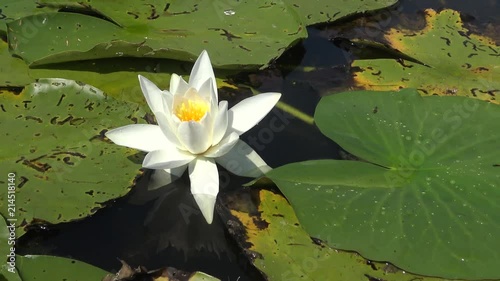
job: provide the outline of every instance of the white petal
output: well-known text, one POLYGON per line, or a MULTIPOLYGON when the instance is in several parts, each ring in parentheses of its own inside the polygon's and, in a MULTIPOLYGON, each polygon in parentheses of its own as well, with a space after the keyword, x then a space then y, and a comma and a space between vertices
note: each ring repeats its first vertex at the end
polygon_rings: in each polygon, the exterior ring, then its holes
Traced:
POLYGON ((172 145, 163 133, 160 127, 156 125, 144 124, 133 124, 113 129, 105 133, 106 137, 115 143, 115 144, 148 152, 155 150, 161 149, 167 146, 172 146, 172 145))
POLYGON ((142 166, 146 168, 155 169, 170 169, 178 167, 187 164, 193 160, 196 157, 187 153, 182 152, 175 148, 165 149, 152 151, 147 154, 144 159, 142 166))
POLYGON ((178 94, 182 95, 188 90, 190 86, 188 84, 183 78, 178 75, 174 73, 173 75, 172 73, 170 84, 170 91, 172 94, 173 95, 178 95, 178 94))
POLYGON ((212 100, 215 96, 216 99, 216 95, 214 95, 213 90, 214 87, 212 86, 215 81, 210 79, 208 79, 201 85, 197 92, 198 92, 199 96, 203 97, 203 99, 204 99, 211 104, 212 104, 212 100))
POLYGON ((169 184, 173 182, 182 176, 187 167, 187 165, 183 165, 176 168, 168 169, 158 169, 154 170, 148 183, 148 190, 154 190, 161 187, 169 184))
POLYGON ((239 138, 238 134, 234 132, 233 132, 216 145, 211 147, 203 154, 205 157, 214 158, 219 157, 225 154, 231 150, 237 142, 239 138))
POLYGON ((251 177, 259 177, 263 175, 271 169, 257 153, 249 146, 240 139, 233 148, 229 152, 218 158, 216 158, 216 162, 225 168, 232 173, 240 176, 251 177))
POLYGON ((214 92, 216 93, 216 82, 215 77, 211 63, 207 52, 204 49, 196 61, 192 69, 189 79, 189 85, 199 90, 202 84, 206 82, 209 79, 213 81, 212 87, 214 92))
POLYGON ((246 99, 240 102, 234 106, 228 111, 229 115, 229 127, 231 131, 234 131, 241 135, 257 124, 261 120, 262 120, 278 101, 281 96, 281 93, 263 93, 246 99))
POLYGON ((214 118, 213 131, 212 142, 212 146, 213 146, 219 143, 222 139, 226 132, 228 125, 228 104, 226 100, 220 102, 216 116, 214 118))
POLYGON ((210 224, 213 222, 214 209, 215 209, 216 196, 209 195, 205 194, 194 194, 193 196, 207 223, 210 224))
POLYGON ((179 125, 177 132, 177 136, 179 140, 186 149, 193 154, 197 154, 205 152, 209 148, 211 144, 211 137, 210 126, 206 123, 210 122, 207 114, 200 122, 191 121, 183 122, 179 125))
POLYGON ((219 190, 219 177, 217 167, 214 160, 200 157, 189 164, 189 173, 191 184, 191 192, 208 224, 212 223, 215 204, 215 200, 219 190))
POLYGON ((170 82, 169 89, 172 94, 176 94, 178 89, 181 78, 180 76, 172 72, 170 82))
POLYGON ((146 78, 140 75, 138 75, 139 80, 141 89, 146 99, 147 103, 150 108, 152 112, 156 112, 163 111, 163 102, 162 97, 165 93, 161 90, 152 82, 146 78))
POLYGON ((156 112, 155 115, 159 126, 164 135, 169 141, 170 142, 178 148, 182 150, 186 150, 182 144, 179 140, 176 133, 177 128, 176 128, 171 119, 168 118, 164 113, 160 112, 156 112))

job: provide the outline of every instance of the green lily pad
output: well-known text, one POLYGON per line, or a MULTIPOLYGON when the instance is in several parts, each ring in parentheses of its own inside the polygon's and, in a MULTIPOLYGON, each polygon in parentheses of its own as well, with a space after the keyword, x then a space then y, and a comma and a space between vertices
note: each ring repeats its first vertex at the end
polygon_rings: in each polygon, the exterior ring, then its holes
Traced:
POLYGON ((413 280, 430 281, 443 280, 443 279, 418 276, 404 272, 390 265, 365 260, 356 253, 340 251, 331 248, 318 239, 313 239, 302 229, 292 208, 284 197, 266 190, 260 190, 256 196, 259 203, 258 210, 251 212, 241 210, 233 204, 238 201, 228 200, 231 213, 239 222, 230 224, 230 233, 240 233, 236 237, 254 265, 265 274, 268 280, 332 280, 341 281, 364 280, 407 281, 413 280))
POLYGON ((326 240, 329 245, 336 248, 356 251, 370 260, 388 261, 409 272, 425 275, 462 279, 489 279, 500 278, 500 270, 496 265, 500 259, 500 223, 497 219, 500 212, 500 172, 500 132, 497 127, 500 120, 500 106, 475 99, 460 97, 419 96, 417 90, 407 89, 400 92, 370 92, 362 91, 336 94, 322 98, 316 110, 315 120, 323 133, 351 153, 368 162, 318 160, 286 165, 267 173, 290 201, 301 223, 311 236, 326 240))
POLYGON ((17 265, 21 277, 23 281, 40 280, 60 280, 83 281, 92 281, 101 280, 108 272, 104 270, 83 262, 71 259, 53 256, 33 255, 27 256, 18 256, 17 265))
MULTIPOLYGON (((59 79, 42 79, 38 82, 29 85, 20 93, 3 92, 0 96, 0 126, 4 140, 0 153, 0 167, 3 171, 16 173, 15 182, 17 187, 15 216, 18 220, 18 236, 25 232, 22 227, 36 218, 51 223, 65 222, 85 217, 100 208, 104 202, 124 195, 133 184, 141 166, 142 155, 135 150, 125 148, 112 144, 103 137, 105 130, 133 123, 145 123, 144 119, 145 113, 139 105, 118 101, 104 95, 96 88, 69 80, 59 79)), ((0 213, 8 217, 7 202, 2 200, 0 204, 0 213)), ((7 188, 0 189, 0 198, 7 198, 7 188)))
POLYGON ((352 67, 358 67, 359 71, 355 72, 355 82, 362 88, 375 90, 395 90, 408 87, 417 88, 422 95, 454 95, 471 97, 498 103, 496 96, 500 90, 500 47, 491 39, 471 33, 463 26, 459 13, 452 10, 444 10, 438 13, 430 9, 426 10, 427 26, 421 31, 392 29, 385 37, 390 46, 415 59, 423 64, 400 60, 387 59, 357 60, 353 62, 352 67))
MULTIPOLYGON (((219 281, 221 280, 205 273, 196 271, 198 272, 194 272, 189 278, 188 281, 219 281)), ((158 281, 160 281, 159 279, 158 281)))
POLYGON ((282 1, 276 1, 268 5, 257 2, 235 2, 232 9, 220 10, 214 2, 178 1, 172 3, 156 0, 146 3, 130 1, 126 6, 120 1, 111 0, 82 2, 76 1, 41 1, 42 4, 86 11, 86 14, 70 13, 45 13, 42 20, 40 15, 24 17, 8 23, 8 41, 13 53, 21 57, 31 65, 90 59, 124 56, 164 58, 193 61, 203 49, 207 49, 215 66, 224 68, 259 67, 266 64, 296 42, 308 36, 298 15, 282 1), (28 35, 26 26, 37 26, 28 35), (88 13, 98 14, 105 20, 88 14, 88 13))
POLYGON ((37 1, 33 0, 3 0, 0 6, 0 34, 7 32, 7 28, 6 24, 16 19, 27 16, 41 13, 45 13, 58 10, 55 7, 45 6, 37 4, 37 1))
POLYGON ((3 63, 0 63, 0 87, 23 87, 33 81, 28 73, 28 66, 21 59, 13 58, 8 49, 8 44, 0 39, 0 61, 3 63), (15 75, 12 74, 15 73, 15 75))
POLYGON ((313 2, 306 0, 287 0, 286 2, 292 6, 302 18, 302 19, 306 25, 310 25, 320 23, 327 23, 335 21, 347 16, 351 16, 355 14, 364 13, 389 7, 396 4, 399 0, 386 0, 350 1, 332 0, 318 0, 313 2))
POLYGON ((29 68, 24 61, 11 55, 8 50, 8 45, 4 42, 0 40, 0 59, 3 63, 0 66, 0 88, 21 88, 41 78, 57 77, 70 80, 74 80, 91 85, 101 90, 107 95, 119 100, 128 101, 139 104, 145 104, 145 100, 137 79, 137 75, 142 75, 146 77, 163 89, 168 89, 171 73, 176 73, 187 76, 186 70, 189 66, 184 67, 182 63, 177 61, 162 59, 136 59, 116 58, 97 60, 81 61, 51 65, 46 68, 29 68))

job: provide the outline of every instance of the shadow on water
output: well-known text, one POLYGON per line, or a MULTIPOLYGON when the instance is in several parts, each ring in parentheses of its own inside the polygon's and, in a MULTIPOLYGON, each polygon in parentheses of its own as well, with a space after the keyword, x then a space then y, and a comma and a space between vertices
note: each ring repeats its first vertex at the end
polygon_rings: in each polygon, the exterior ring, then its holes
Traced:
MULTIPOLYGON (((182 178, 170 185, 151 192, 145 191, 150 175, 147 171, 130 194, 113 202, 90 217, 75 222, 45 227, 36 227, 19 239, 18 254, 45 254, 69 257, 84 261, 112 272, 118 271, 121 265, 118 259, 122 259, 134 267, 141 265, 151 269, 169 266, 188 271, 203 271, 224 280, 265 280, 243 255, 227 232, 223 221, 216 215, 213 225, 207 225, 190 194, 187 172, 182 178)), ((380 39, 384 30, 393 26, 422 22, 424 8, 451 8, 461 11, 467 28, 486 35, 496 34, 498 40, 499 29, 498 2, 493 0, 461 1, 402 0, 400 4, 388 10, 343 21, 333 26, 309 28, 310 38, 288 51, 268 69, 254 73, 243 73, 233 79, 238 82, 250 85, 262 92, 275 91, 285 93, 281 100, 312 116, 319 100, 323 95, 352 88, 349 66, 353 54, 342 46, 333 44, 335 38, 347 39, 366 34, 367 27, 374 23, 378 24, 379 32, 372 33, 368 39, 380 39)), ((346 157, 341 148, 322 135, 317 128, 287 114, 275 109, 254 128, 242 136, 273 168, 287 163, 311 159, 330 158, 340 159, 346 157)), ((222 191, 239 189, 248 179, 230 176, 221 172, 222 191)), ((230 105, 235 104, 240 95, 230 99, 230 105)))

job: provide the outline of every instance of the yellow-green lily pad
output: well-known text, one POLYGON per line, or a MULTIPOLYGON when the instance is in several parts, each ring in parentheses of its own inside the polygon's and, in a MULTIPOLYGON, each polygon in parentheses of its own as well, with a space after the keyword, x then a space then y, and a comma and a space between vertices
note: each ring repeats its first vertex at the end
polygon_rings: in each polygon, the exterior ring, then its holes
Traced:
POLYGON ((421 30, 409 30, 391 29, 385 37, 391 47, 421 62, 421 64, 404 60, 384 59, 357 60, 351 65, 359 69, 355 73, 355 83, 362 88, 373 90, 395 90, 408 87, 417 88, 422 95, 434 95, 465 96, 498 103, 497 96, 500 91, 500 48, 492 39, 469 32, 463 25, 459 13, 452 10, 444 10, 439 13, 429 8, 426 12, 427 26, 421 30))
MULTIPOLYGON (((419 276, 404 272, 391 265, 369 261, 364 259, 356 253, 340 251, 329 247, 319 239, 311 238, 302 228, 292 208, 283 196, 267 190, 254 190, 252 194, 254 202, 260 202, 256 210, 236 205, 243 201, 228 197, 224 200, 234 218, 230 220, 229 229, 252 262, 270 281, 277 280, 302 280, 317 281, 330 280, 343 281, 366 280, 405 281, 417 280, 428 281, 448 280, 444 279, 419 276)), ((249 195, 244 193, 243 198, 249 195)))

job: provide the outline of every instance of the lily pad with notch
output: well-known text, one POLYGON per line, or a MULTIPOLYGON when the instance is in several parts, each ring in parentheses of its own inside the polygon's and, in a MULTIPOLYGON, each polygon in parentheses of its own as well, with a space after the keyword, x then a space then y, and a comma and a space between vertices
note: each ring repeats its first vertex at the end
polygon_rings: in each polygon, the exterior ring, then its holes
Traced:
POLYGON ((291 203, 302 225, 311 236, 324 239, 331 247, 354 251, 371 260, 388 261, 406 271, 423 275, 462 279, 500 279, 500 270, 496 265, 500 257, 500 223, 497 218, 500 211, 500 203, 495 198, 500 198, 500 157, 498 124, 500 120, 500 107, 493 103, 462 97, 420 96, 416 89, 406 89, 399 92, 375 92, 361 91, 340 93, 322 98, 316 110, 315 121, 322 132, 346 150, 365 161, 314 160, 290 164, 274 169, 267 174, 278 186, 291 203))

